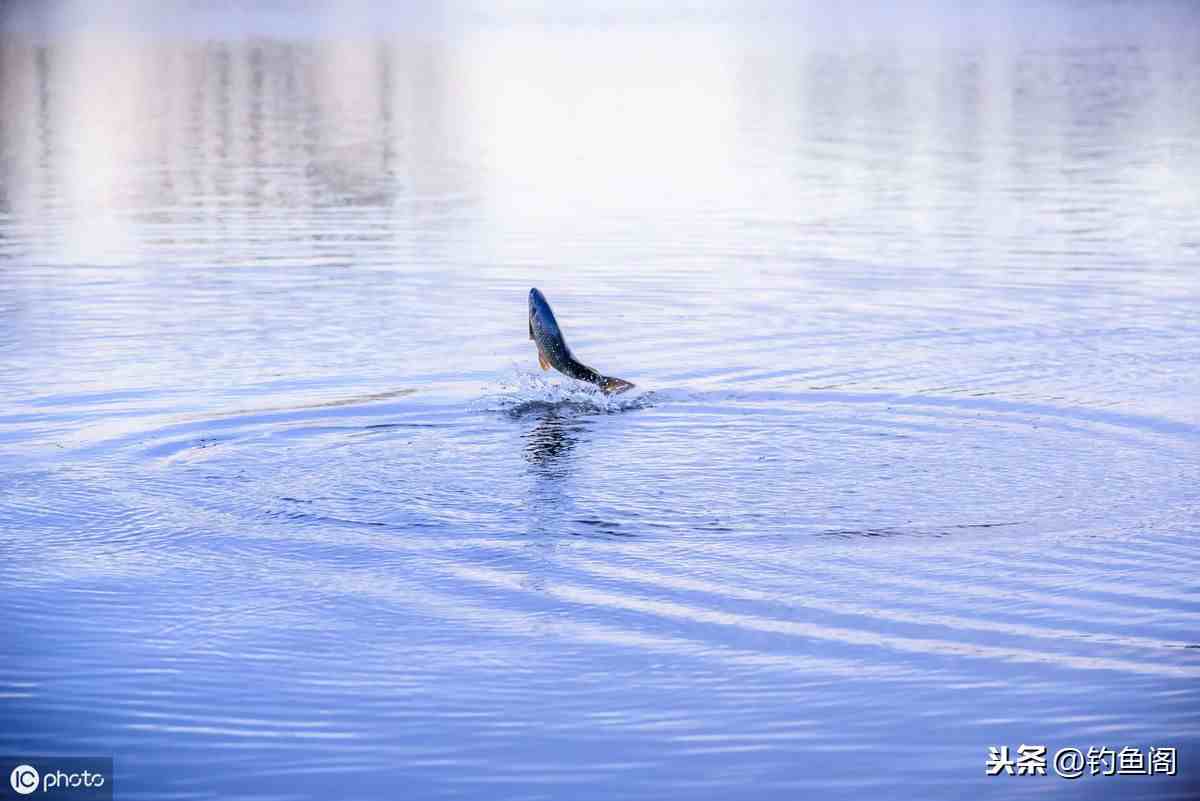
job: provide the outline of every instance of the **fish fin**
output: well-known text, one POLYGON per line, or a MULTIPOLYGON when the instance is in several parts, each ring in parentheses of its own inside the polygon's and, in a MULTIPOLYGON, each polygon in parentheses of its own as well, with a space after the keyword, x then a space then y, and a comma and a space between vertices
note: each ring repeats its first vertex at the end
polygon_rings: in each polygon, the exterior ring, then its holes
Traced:
POLYGON ((543 370, 549 370, 551 366, 550 363, 542 352, 540 348, 538 350, 538 360, 540 365, 543 370))
POLYGON ((619 394, 626 391, 635 386, 632 382, 627 381, 623 379, 612 377, 602 377, 599 385, 601 390, 606 394, 619 394))

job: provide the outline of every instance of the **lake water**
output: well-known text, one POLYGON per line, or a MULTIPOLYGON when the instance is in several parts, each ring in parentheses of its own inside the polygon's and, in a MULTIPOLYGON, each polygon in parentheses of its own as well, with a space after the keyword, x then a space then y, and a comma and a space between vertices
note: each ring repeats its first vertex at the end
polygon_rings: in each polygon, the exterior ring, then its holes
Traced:
POLYGON ((501 11, 306 4, 233 10, 18 3, 4 7, 0 66, 0 754, 113 754, 119 799, 1079 798, 1195 799, 1200 783, 1200 17, 1188 3, 983 5, 969 11, 695 6, 669 14, 518 4, 501 11), (1178 776, 984 776, 989 746, 1178 748, 1178 776), (544 291, 578 357, 638 387, 613 399, 538 366, 525 317, 529 287, 544 291))

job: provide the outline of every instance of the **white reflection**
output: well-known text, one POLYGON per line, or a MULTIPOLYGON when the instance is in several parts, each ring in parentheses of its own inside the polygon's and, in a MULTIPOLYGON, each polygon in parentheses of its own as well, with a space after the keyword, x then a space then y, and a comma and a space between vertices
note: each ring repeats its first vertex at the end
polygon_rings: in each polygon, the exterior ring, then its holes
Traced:
POLYGON ((509 9, 517 22, 466 24, 498 13, 458 9, 441 28, 413 8, 310 3, 291 13, 154 10, 139 2, 114 9, 67 1, 37 17, 26 5, 4 17, 3 201, 13 218, 7 249, 46 262, 123 264, 164 260, 245 263, 248 254, 300 262, 347 262, 359 240, 413 248, 426 261, 455 246, 457 258, 522 263, 539 260, 547 245, 598 240, 685 258, 702 251, 918 263, 1020 263, 1045 253, 1084 254, 1118 246, 1144 259, 1173 260, 1199 240, 1189 222, 1200 199, 1195 140, 1199 125, 1186 76, 1196 48, 1171 43, 1157 18, 1107 10, 1135 25, 1118 48, 1109 28, 1060 9, 1039 29, 1037 11, 1003 15, 990 8, 968 14, 932 6, 911 17, 881 8, 860 16, 812 6, 740 20, 729 5, 695 7, 675 20, 631 12, 631 24, 603 21, 552 22, 542 3, 509 9), (336 241, 312 234, 315 215, 344 214, 336 241), (1050 36, 1077 36, 1086 47, 1042 47, 1050 36), (770 229, 773 253, 756 251, 757 229, 770 229))

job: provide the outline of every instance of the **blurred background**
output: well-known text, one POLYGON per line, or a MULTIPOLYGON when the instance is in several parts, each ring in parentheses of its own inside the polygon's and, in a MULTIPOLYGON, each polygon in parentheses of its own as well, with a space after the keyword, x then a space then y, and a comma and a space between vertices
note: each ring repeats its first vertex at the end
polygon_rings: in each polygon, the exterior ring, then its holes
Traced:
POLYGON ((1192 223, 1197 202, 1195 13, 1188 3, 1110 3, 874 4, 685 4, 677 8, 537 4, 225 3, 6 3, 3 61, 5 255, 121 264, 188 255, 205 263, 246 263, 246 242, 279 244, 278 261, 346 263, 365 240, 378 260, 445 256, 528 259, 554 242, 617 236, 687 255, 736 224, 740 240, 785 237, 810 256, 950 263, 1064 261, 1102 247, 1113 260, 1175 262, 1198 254, 1192 223), (296 231, 341 209, 337 235, 315 240, 296 231))

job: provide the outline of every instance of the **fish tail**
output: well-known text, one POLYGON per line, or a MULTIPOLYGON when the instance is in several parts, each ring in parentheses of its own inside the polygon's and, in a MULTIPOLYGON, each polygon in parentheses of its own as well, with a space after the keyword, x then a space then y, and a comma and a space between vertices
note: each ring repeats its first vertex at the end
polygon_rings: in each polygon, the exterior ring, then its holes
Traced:
POLYGON ((635 386, 633 383, 616 377, 606 377, 602 376, 599 382, 599 386, 602 391, 607 394, 618 394, 626 391, 635 386))

